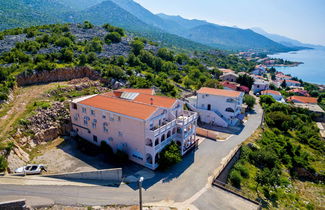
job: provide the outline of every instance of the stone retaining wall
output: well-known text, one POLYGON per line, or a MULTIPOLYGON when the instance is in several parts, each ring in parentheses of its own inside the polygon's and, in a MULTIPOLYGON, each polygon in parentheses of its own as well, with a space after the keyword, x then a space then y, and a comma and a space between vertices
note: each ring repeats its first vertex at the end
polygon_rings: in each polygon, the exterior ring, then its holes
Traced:
POLYGON ((93 70, 88 67, 75 67, 73 68, 63 68, 46 71, 36 72, 38 71, 28 72, 26 71, 20 74, 16 77, 16 81, 18 86, 23 86, 36 84, 47 83, 53 82, 66 81, 74 79, 87 77, 92 80, 100 80, 101 78, 98 72, 97 72, 93 70))

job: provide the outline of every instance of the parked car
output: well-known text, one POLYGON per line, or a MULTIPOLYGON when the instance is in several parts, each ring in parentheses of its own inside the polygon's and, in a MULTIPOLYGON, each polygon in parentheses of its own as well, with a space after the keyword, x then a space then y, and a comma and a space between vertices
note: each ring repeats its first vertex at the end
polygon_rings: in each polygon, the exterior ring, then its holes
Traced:
POLYGON ((30 175, 40 174, 44 171, 47 171, 45 166, 41 164, 28 164, 28 165, 18 168, 15 171, 15 173, 20 173, 30 175))

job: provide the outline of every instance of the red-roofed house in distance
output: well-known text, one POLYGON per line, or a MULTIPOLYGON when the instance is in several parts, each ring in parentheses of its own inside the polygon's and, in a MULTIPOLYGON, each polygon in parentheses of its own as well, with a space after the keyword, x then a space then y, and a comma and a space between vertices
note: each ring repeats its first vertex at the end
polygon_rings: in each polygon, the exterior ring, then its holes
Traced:
POLYGON ((196 129, 197 113, 184 110, 182 101, 176 99, 154 95, 153 89, 120 89, 112 92, 84 97, 73 100, 70 105, 70 112, 73 129, 73 133, 98 146, 107 145, 115 152, 120 150, 128 154, 130 160, 154 170, 158 167, 158 161, 160 152, 169 144, 173 141, 176 141, 180 148, 183 155, 196 145, 196 129))
POLYGON ((292 97, 288 97, 287 100, 288 102, 299 103, 313 104, 317 104, 317 98, 313 97, 297 96, 290 96, 292 97))
MULTIPOLYGON (((302 84, 298 81, 292 80, 285 80, 286 82, 287 87, 300 87, 301 85, 302 84)), ((281 83, 283 82, 282 80, 281 83)))
POLYGON ((219 83, 223 86, 223 88, 226 90, 232 90, 236 91, 237 89, 240 85, 237 83, 227 81, 223 81, 219 83))
POLYGON ((287 92, 292 93, 296 94, 294 95, 303 96, 310 97, 310 96, 307 90, 299 89, 292 89, 287 92))
POLYGON ((204 87, 197 91, 196 100, 193 100, 190 105, 195 111, 199 113, 200 119, 203 123, 220 126, 223 127, 234 126, 243 119, 243 115, 241 113, 244 93, 237 91, 220 89, 208 88, 204 87))

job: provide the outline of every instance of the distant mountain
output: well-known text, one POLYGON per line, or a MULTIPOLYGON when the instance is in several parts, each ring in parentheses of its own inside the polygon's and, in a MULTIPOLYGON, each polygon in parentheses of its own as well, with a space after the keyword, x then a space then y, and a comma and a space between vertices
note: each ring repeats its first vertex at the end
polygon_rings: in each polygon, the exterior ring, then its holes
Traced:
POLYGON ((231 50, 246 50, 250 49, 262 51, 274 52, 294 50, 291 47, 285 46, 275 42, 261 35, 250 30, 246 30, 209 23, 201 20, 191 20, 185 19, 179 16, 170 16, 162 14, 155 15, 132 0, 28 0, 0 0, 0 29, 43 24, 69 22, 81 22, 88 20, 93 23, 99 25, 106 23, 122 27, 140 36, 143 36, 176 48, 184 48, 193 50, 202 49, 210 49, 206 46, 215 47, 231 50))
POLYGON ((188 20, 183 18, 179 16, 170 16, 162 14, 157 15, 166 20, 172 21, 177 23, 183 27, 181 35, 186 38, 211 46, 225 49, 238 50, 246 50, 251 49, 265 51, 283 51, 294 50, 289 47, 283 45, 273 41, 251 30, 247 29, 241 29, 237 27, 229 27, 211 23, 201 20, 188 20))
POLYGON ((56 1, 50 0, 0 0, 0 30, 11 28, 44 24, 55 23, 61 21, 61 17, 57 15, 63 12, 69 11, 70 9, 64 5, 56 1))
POLYGON ((250 30, 244 30, 239 28, 229 27, 214 24, 201 20, 190 20, 177 16, 171 16, 163 14, 155 15, 132 0, 110 0, 112 1, 130 13, 149 25, 157 27, 170 33, 175 34, 194 41, 214 47, 218 47, 226 49, 237 50, 245 50, 252 49, 264 51, 285 51, 292 50, 291 48, 275 42, 250 30))
POLYGON ((325 47, 320 45, 316 45, 303 43, 297 40, 292 39, 285 36, 280 35, 276 34, 269 33, 262 29, 257 27, 254 27, 250 29, 274 41, 282 44, 289 47, 298 47, 302 49, 319 48, 325 49, 325 47))
POLYGON ((178 36, 173 34, 170 34, 157 27, 148 24, 144 22, 127 11, 112 1, 104 1, 99 4, 82 11, 76 11, 65 14, 65 20, 68 22, 81 22, 87 20, 97 25, 101 25, 107 23, 117 26, 122 27, 129 31, 134 33, 140 36, 146 37, 154 41, 160 42, 164 45, 169 47, 180 48, 191 50, 195 50, 210 49, 209 47, 178 36))
POLYGON ((92 6, 94 6, 104 1, 105 0, 58 0, 60 3, 65 5, 73 10, 81 10, 86 9, 92 6))

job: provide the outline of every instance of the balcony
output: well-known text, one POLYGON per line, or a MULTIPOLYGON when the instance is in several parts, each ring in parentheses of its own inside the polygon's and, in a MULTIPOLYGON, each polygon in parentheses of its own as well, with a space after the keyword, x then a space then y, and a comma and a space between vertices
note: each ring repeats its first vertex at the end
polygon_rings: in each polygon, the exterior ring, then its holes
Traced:
POLYGON ((196 120, 198 116, 198 114, 194 112, 186 111, 184 111, 184 113, 176 119, 177 124, 181 126, 184 126, 196 120))
POLYGON ((160 142, 158 145, 154 146, 150 146, 146 145, 145 147, 146 153, 155 154, 159 152, 166 146, 171 143, 171 142, 175 136, 176 135, 173 135, 171 136, 163 141, 164 142, 160 142))
POLYGON ((176 126, 176 120, 175 120, 168 122, 165 124, 157 128, 153 128, 153 129, 147 131, 147 132, 149 135, 150 136, 155 138, 155 137, 159 136, 159 135, 164 133, 168 130, 176 126))

